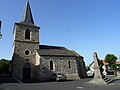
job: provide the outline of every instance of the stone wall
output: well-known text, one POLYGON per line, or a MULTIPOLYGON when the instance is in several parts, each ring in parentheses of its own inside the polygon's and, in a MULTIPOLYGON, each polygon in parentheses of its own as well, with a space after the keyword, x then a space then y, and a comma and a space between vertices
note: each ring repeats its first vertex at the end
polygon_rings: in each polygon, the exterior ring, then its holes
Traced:
MULTIPOLYGON (((78 71, 77 63, 76 59, 75 61, 76 57, 65 57, 59 56, 61 57, 49 56, 41 56, 40 63, 40 72, 39 70, 40 74, 40 78, 43 79, 45 78, 46 80, 52 73, 56 72, 54 73, 62 73, 66 75, 68 77, 66 78, 72 80, 76 79, 80 79, 79 75, 77 74, 79 74, 78 71), (52 70, 50 70, 50 61, 52 60, 54 64, 54 69, 52 70), (69 63, 70 61, 70 65, 69 67, 69 63)), ((78 60, 80 61, 82 60, 78 60)), ((78 62, 80 63, 82 62, 78 62)))
POLYGON ((28 24, 28 26, 23 24, 17 23, 15 23, 14 30, 13 35, 14 33, 14 40, 25 41, 35 42, 39 42, 39 28, 38 28, 34 26, 29 26, 28 24), (31 36, 30 40, 25 39, 25 32, 28 28, 31 32, 30 31, 31 36))

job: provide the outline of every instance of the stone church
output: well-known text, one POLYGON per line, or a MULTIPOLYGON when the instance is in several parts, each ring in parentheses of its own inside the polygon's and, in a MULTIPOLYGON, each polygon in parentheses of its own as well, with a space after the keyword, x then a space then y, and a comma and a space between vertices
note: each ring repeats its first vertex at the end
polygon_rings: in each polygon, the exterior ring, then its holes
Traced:
POLYGON ((68 80, 69 79, 72 80, 76 79, 85 78, 86 76, 85 68, 85 64, 82 56, 75 52, 64 47, 57 46, 43 45, 39 44, 39 32, 40 27, 36 26, 33 19, 31 10, 30 5, 28 0, 27 2, 21 18, 20 21, 20 22, 14 24, 14 30, 13 32, 14 36, 12 50, 13 48, 13 52, 12 61, 13 59, 12 68, 12 76, 17 79, 20 80, 24 80, 29 79, 29 80, 33 79, 42 80, 49 80, 49 76, 53 73, 62 73, 66 75, 68 80))

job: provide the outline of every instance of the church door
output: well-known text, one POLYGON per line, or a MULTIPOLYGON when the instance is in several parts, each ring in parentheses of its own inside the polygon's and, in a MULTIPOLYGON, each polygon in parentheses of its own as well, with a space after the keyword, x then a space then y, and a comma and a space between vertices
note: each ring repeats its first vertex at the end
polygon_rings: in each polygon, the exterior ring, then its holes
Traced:
POLYGON ((28 63, 26 63, 23 68, 23 80, 30 79, 31 79, 31 65, 28 63))

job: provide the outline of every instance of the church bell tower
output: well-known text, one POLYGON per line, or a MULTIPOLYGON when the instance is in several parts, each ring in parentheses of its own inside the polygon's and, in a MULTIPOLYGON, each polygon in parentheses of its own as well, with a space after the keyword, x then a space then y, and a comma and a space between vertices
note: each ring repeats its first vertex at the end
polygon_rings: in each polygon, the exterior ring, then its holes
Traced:
POLYGON ((13 54, 12 61, 13 59, 12 71, 13 77, 19 80, 30 79, 35 78, 35 65, 36 61, 35 50, 38 49, 39 49, 39 31, 40 27, 37 27, 34 23, 30 6, 29 1, 27 1, 26 5, 21 18, 20 21, 20 22, 14 24, 14 28, 13 35, 14 33, 13 46, 13 54))

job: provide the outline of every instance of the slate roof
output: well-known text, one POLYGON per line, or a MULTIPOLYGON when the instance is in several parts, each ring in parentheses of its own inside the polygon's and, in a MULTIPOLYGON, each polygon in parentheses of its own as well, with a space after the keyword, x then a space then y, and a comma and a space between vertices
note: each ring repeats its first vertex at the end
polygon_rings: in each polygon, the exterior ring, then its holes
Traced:
POLYGON ((64 47, 52 46, 44 45, 40 45, 40 49, 38 50, 37 51, 40 56, 63 56, 76 57, 83 57, 79 55, 79 54, 74 51, 68 50, 68 49, 64 47))
POLYGON ((29 25, 34 25, 34 23, 31 10, 30 6, 29 1, 27 1, 26 6, 22 15, 21 20, 20 18, 20 23, 31 24, 29 25))

